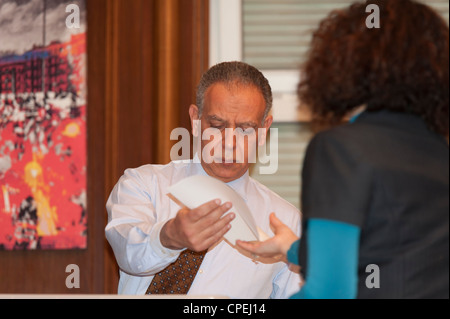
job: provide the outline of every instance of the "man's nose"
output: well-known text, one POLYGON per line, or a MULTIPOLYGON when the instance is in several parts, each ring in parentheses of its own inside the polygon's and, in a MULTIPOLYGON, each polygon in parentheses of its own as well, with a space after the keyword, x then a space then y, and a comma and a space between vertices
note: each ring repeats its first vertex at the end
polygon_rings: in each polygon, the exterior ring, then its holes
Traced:
POLYGON ((235 147, 235 141, 234 128, 226 128, 224 134, 223 142, 226 149, 234 149, 235 147))

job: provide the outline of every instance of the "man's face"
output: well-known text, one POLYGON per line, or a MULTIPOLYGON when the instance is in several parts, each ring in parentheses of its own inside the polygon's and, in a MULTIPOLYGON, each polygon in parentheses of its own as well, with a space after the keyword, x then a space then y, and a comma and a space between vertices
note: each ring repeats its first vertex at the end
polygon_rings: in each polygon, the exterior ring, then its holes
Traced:
MULTIPOLYGON (((207 174, 225 182, 229 182, 239 178, 249 169, 249 157, 255 157, 254 151, 258 143, 258 128, 265 128, 264 132, 266 133, 272 122, 272 116, 268 116, 264 120, 265 101, 260 91, 252 85, 235 85, 229 86, 217 82, 208 88, 205 95, 203 110, 200 119, 198 115, 198 107, 191 104, 190 114, 194 132, 195 130, 194 120, 201 120, 201 147, 202 153, 201 160, 202 166, 207 174), (205 153, 209 156, 211 160, 205 159, 205 153), (207 133, 216 132, 215 136, 207 133), (207 130, 213 128, 217 130, 207 130), (216 135, 220 133, 221 137, 216 135)), ((260 142, 264 143, 267 134, 263 134, 260 142)))

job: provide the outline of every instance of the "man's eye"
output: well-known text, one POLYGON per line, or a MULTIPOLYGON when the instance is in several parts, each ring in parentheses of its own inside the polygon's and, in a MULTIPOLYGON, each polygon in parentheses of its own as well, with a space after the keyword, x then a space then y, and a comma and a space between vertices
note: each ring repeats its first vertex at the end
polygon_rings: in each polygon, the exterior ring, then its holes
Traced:
POLYGON ((211 124, 210 127, 213 128, 221 130, 225 127, 222 125, 217 125, 211 124))
POLYGON ((241 128, 242 133, 246 135, 249 135, 255 132, 255 129, 252 127, 246 127, 244 128, 245 127, 241 128))

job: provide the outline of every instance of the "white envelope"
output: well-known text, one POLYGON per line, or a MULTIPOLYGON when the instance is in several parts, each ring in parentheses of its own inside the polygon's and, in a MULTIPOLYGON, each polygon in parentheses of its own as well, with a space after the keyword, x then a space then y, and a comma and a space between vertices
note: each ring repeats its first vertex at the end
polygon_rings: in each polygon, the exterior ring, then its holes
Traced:
POLYGON ((223 203, 228 202, 232 202, 232 208, 226 213, 234 212, 236 217, 231 223, 231 229, 223 236, 230 244, 235 245, 236 240, 253 241, 265 240, 269 237, 257 226, 249 209, 242 197, 229 186, 223 182, 208 175, 195 175, 182 180, 168 189, 171 196, 174 200, 190 209, 193 209, 211 200, 220 199, 223 203))

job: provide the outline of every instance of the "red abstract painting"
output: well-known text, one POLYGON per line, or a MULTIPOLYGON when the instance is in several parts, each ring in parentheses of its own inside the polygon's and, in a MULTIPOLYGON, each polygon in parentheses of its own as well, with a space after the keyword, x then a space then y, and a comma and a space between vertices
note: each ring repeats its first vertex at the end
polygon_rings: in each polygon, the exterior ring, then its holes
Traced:
MULTIPOLYGON (((16 41, 22 48, 2 48, 0 43, 0 250, 71 249, 86 248, 87 238, 86 183, 87 164, 86 143, 86 32, 82 29, 74 30, 62 27, 62 34, 56 34, 39 44, 35 43, 26 49, 27 41, 16 41)), ((64 9, 70 1, 54 1, 30 0, 19 3, 2 0, 0 4, 0 24, 5 26, 5 17, 1 11, 8 9, 20 15, 26 5, 35 10, 35 15, 39 17, 43 9, 52 20, 44 20, 48 27, 53 24, 64 23, 66 13, 64 9)))

